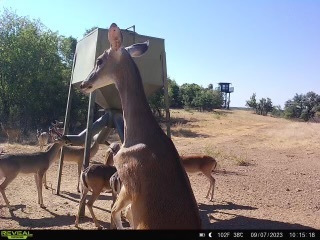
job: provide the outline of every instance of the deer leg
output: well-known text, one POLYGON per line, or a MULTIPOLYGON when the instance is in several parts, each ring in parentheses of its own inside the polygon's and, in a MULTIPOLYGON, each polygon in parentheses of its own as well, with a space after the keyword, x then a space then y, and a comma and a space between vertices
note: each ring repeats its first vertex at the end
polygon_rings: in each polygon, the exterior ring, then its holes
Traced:
POLYGON ((82 167, 82 162, 80 163, 78 163, 78 179, 77 186, 77 190, 80 194, 80 187, 79 189, 80 182, 80 178, 82 167))
POLYGON ((44 204, 43 203, 42 187, 43 176, 44 176, 46 170, 44 171, 40 171, 37 173, 38 187, 38 197, 40 205, 41 208, 45 208, 44 204))
POLYGON ((211 193, 210 201, 213 201, 214 190, 215 184, 215 180, 213 176, 211 175, 206 177, 208 178, 210 182, 210 186, 206 196, 206 198, 208 198, 211 191, 211 193))
POLYGON ((49 188, 47 184, 46 175, 46 173, 44 173, 43 177, 43 181, 42 181, 45 187, 45 189, 48 189, 49 188))
POLYGON ((97 220, 93 211, 93 204, 99 196, 102 189, 99 191, 93 191, 91 196, 89 200, 86 205, 87 205, 88 208, 90 212, 96 227, 99 229, 101 229, 102 228, 100 224, 98 222, 98 220, 97 220))
POLYGON ((19 173, 14 174, 14 175, 10 177, 6 177, 5 179, 0 186, 0 191, 3 197, 7 207, 10 209, 8 210, 13 210, 13 208, 10 204, 7 198, 5 193, 5 189, 13 180, 17 175, 19 173))
POLYGON ((127 192, 125 187, 123 186, 122 186, 119 194, 111 210, 111 228, 116 227, 116 229, 123 229, 123 227, 121 219, 121 211, 131 203, 129 194, 127 192))
POLYGON ((131 229, 134 229, 133 219, 131 205, 130 203, 126 208, 125 212, 125 216, 128 221, 130 225, 131 229))
POLYGON ((40 204, 39 191, 39 187, 38 183, 39 185, 38 177, 38 173, 35 173, 34 175, 35 179, 36 187, 38 195, 38 204, 40 204))
POLYGON ((80 201, 79 204, 78 214, 77 214, 75 222, 75 227, 78 227, 80 215, 81 209, 86 199, 86 196, 89 190, 89 189, 83 186, 82 188, 80 201))

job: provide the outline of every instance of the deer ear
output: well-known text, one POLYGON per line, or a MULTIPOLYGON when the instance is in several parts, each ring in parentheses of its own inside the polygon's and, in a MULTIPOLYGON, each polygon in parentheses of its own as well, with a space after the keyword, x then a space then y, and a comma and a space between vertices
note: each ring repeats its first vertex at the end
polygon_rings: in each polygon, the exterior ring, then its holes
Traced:
POLYGON ((109 39, 111 49, 116 51, 121 47, 123 39, 121 31, 119 27, 114 23, 112 23, 108 31, 108 41, 109 39))
POLYGON ((149 40, 145 41, 147 42, 134 44, 125 48, 131 56, 132 57, 139 57, 143 55, 148 49, 149 45, 149 40))

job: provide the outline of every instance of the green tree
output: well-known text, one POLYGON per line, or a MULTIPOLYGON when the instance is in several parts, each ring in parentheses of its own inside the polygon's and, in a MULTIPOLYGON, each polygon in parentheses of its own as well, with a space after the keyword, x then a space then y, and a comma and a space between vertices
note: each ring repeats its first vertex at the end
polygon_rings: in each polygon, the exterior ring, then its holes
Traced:
POLYGON ((219 91, 215 91, 208 88, 204 89, 204 87, 197 95, 195 99, 193 101, 193 105, 201 111, 211 111, 214 109, 220 109, 223 103, 223 97, 221 92, 219 91))
POLYGON ((190 84, 186 83, 180 87, 181 96, 184 107, 196 107, 197 102, 196 98, 198 94, 199 95, 201 91, 201 87, 198 85, 194 83, 190 84))
POLYGON ((156 91, 155 93, 148 97, 148 102, 151 109, 155 117, 163 117, 163 111, 161 111, 165 108, 164 97, 164 89, 163 87, 156 91))
POLYGON ((170 107, 173 108, 182 108, 182 101, 181 97, 180 88, 176 82, 175 80, 171 80, 168 76, 167 80, 168 82, 168 92, 170 107))
POLYGON ((320 96, 313 92, 311 91, 306 94, 296 94, 293 98, 286 101, 284 111, 284 116, 287 118, 299 118, 305 121, 309 120, 315 116, 320 106, 320 96))
POLYGON ((246 101, 246 106, 247 106, 256 110, 257 106, 256 97, 256 93, 252 93, 254 94, 249 98, 251 99, 246 101))
POLYGON ((5 8, 0 17, 0 104, 0 121, 13 125, 22 127, 24 130, 33 129, 39 126, 48 126, 53 119, 61 118, 65 113, 72 63, 76 44, 76 40, 72 37, 66 38, 48 29, 38 20, 31 20, 26 17, 21 17, 5 8))

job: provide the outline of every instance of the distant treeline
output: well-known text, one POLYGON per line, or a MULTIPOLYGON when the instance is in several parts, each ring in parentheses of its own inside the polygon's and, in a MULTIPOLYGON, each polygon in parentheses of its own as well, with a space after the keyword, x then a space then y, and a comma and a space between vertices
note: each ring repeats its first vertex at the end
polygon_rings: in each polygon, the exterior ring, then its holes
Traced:
MULTIPOLYGON (((213 85, 209 84, 207 88, 205 88, 194 83, 190 84, 186 83, 179 86, 176 81, 169 78, 167 78, 168 84, 168 88, 169 108, 176 108, 195 109, 199 111, 210 111, 221 108, 224 102, 223 96, 221 92, 213 89, 213 85)), ((149 99, 149 103, 156 117, 157 116, 162 116, 163 111, 165 108, 164 89, 160 89, 159 91, 152 95, 149 99)))
POLYGON ((256 96, 255 92, 246 102, 246 106, 247 106, 255 110, 256 113, 262 115, 266 115, 269 113, 274 116, 287 118, 288 119, 300 119, 304 121, 313 120, 319 117, 320 107, 320 96, 312 91, 305 94, 296 94, 293 98, 286 101, 283 109, 279 106, 273 106, 272 102, 270 98, 263 98, 258 101, 256 100, 256 96))

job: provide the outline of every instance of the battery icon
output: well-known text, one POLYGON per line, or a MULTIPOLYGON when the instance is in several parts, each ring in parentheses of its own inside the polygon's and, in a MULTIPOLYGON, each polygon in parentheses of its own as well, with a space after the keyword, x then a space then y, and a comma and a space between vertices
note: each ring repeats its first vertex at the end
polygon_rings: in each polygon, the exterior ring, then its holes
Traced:
POLYGON ((205 237, 205 233, 199 233, 199 237, 205 237))

